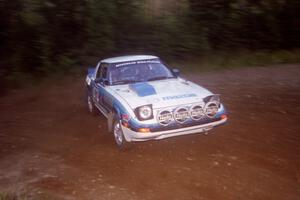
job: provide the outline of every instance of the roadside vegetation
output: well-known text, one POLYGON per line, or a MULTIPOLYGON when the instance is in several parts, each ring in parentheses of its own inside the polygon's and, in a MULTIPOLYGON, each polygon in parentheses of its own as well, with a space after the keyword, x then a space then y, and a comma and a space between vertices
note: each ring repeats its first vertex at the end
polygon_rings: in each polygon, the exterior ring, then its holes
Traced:
POLYGON ((191 72, 198 72, 218 70, 227 69, 231 69, 245 67, 266 66, 270 66, 278 64, 289 64, 287 63, 293 64, 300 63, 300 50, 298 49, 296 50, 289 50, 291 51, 283 50, 278 50, 274 51, 266 50, 251 51, 245 50, 233 52, 220 52, 210 53, 201 57, 196 58, 192 58, 175 62, 171 61, 171 67, 178 68, 184 72, 188 73, 191 72))
POLYGON ((16 195, 5 193, 1 193, 0 191, 0 200, 18 200, 18 199, 16 195))
POLYGON ((281 63, 299 63, 300 33, 300 2, 292 0, 278 0, 274 1, 264 0, 253 1, 245 0, 202 0, 125 0, 103 1, 93 0, 85 1, 79 0, 65 1, 49 0, 2 0, 0 4, 0 76, 1 92, 8 88, 14 88, 28 84, 35 84, 46 77, 59 77, 67 73, 82 73, 88 65, 92 65, 100 58, 129 54, 153 54, 161 57, 168 62, 184 65, 184 69, 199 70, 206 70, 245 66, 262 65, 281 63))

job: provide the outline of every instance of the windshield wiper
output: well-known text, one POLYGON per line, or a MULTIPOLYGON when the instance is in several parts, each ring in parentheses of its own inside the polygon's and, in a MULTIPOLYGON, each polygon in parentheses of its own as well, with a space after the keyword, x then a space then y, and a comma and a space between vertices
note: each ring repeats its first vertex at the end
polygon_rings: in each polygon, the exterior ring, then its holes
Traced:
POLYGON ((135 80, 119 80, 121 81, 117 81, 113 82, 113 85, 126 84, 138 82, 135 80))
POLYGON ((162 76, 158 76, 156 77, 150 78, 146 81, 149 81, 160 80, 173 78, 175 77, 162 76))

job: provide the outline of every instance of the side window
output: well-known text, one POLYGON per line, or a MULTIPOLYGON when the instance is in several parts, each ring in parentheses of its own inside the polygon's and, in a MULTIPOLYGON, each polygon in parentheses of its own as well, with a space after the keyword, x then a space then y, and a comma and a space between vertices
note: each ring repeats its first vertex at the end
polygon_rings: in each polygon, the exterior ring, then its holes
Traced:
POLYGON ((98 69, 96 76, 96 78, 106 78, 107 74, 107 70, 108 64, 106 63, 101 63, 98 69))
MULTIPOLYGON (((96 75, 96 78, 100 78, 101 67, 102 63, 98 68, 96 75)), ((98 65, 99 65, 99 64, 98 63, 98 65)))
POLYGON ((101 69, 101 78, 107 78, 107 66, 102 66, 101 69))
POLYGON ((99 78, 107 78, 107 70, 108 64, 106 63, 101 63, 98 72, 99 70, 99 78))

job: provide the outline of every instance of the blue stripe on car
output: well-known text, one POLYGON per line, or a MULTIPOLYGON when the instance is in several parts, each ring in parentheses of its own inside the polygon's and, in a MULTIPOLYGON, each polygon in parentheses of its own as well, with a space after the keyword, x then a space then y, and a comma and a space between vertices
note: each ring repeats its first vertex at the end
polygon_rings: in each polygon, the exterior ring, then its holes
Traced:
POLYGON ((129 86, 131 90, 132 90, 137 93, 138 96, 142 97, 156 94, 156 92, 153 86, 147 83, 143 83, 145 82, 141 83, 138 83, 132 84, 129 86))

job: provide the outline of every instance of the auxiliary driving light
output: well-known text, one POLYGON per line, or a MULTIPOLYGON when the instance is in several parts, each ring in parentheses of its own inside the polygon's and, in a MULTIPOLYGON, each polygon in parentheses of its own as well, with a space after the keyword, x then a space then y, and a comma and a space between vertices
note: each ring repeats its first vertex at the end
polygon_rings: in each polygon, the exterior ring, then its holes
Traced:
POLYGON ((150 129, 148 128, 140 128, 139 127, 138 132, 145 133, 151 132, 150 131, 150 129))
POLYGON ((227 115, 221 115, 221 119, 227 119, 227 115))

